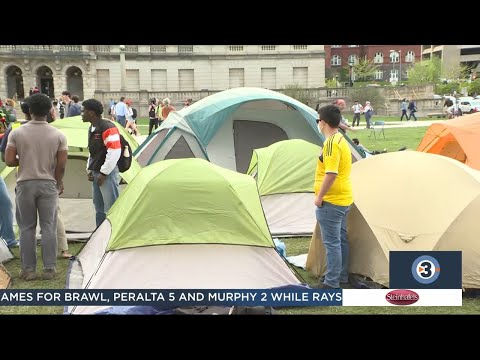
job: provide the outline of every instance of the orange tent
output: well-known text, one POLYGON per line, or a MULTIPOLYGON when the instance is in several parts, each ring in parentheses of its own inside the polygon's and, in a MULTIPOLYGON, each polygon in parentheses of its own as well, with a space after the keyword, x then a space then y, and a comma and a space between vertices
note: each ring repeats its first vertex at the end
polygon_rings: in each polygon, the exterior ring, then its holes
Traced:
POLYGON ((419 146, 416 151, 424 152, 446 156, 458 160, 475 169, 480 170, 480 113, 475 113, 439 123, 432 124, 427 130, 419 146))

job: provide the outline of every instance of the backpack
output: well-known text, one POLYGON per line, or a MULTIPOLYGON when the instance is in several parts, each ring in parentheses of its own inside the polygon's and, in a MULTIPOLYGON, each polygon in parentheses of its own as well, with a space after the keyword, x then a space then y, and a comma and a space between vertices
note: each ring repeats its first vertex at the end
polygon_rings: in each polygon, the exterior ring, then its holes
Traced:
POLYGON ((132 108, 132 114, 133 112, 132 117, 134 119, 138 118, 137 117, 137 110, 134 108, 132 108))
POLYGON ((132 159, 132 150, 130 145, 127 141, 122 134, 120 134, 121 150, 121 154, 117 164, 119 171, 123 173, 123 172, 127 171, 131 167, 132 159))
POLYGON ((158 117, 156 115, 156 106, 151 106, 149 112, 149 116, 150 118, 154 118, 158 117))

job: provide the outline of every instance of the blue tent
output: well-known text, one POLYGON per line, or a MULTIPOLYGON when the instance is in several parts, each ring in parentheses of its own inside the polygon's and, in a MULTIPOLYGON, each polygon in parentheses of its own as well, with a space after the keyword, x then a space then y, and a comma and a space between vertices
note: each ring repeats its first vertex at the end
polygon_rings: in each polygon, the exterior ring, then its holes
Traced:
MULTIPOLYGON (((139 162, 143 166, 165 159, 196 157, 201 157, 226 168, 242 172, 246 172, 254 149, 268 146, 278 141, 292 139, 301 139, 320 146, 323 144, 323 136, 319 133, 316 122, 318 115, 314 109, 284 94, 267 89, 243 87, 226 90, 207 97, 186 108, 171 113, 163 123, 137 150, 134 154, 139 162)), ((352 146, 352 151, 355 159, 361 159, 360 155, 352 146)))

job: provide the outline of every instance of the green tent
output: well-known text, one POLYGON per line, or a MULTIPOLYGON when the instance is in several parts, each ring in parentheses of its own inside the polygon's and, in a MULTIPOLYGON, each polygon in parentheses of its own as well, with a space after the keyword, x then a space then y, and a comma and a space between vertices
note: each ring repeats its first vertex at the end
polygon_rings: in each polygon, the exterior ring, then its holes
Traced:
POLYGON ((277 142, 267 147, 254 150, 247 173, 255 178, 270 231, 273 236, 298 236, 311 235, 316 222, 313 202, 314 200, 313 189, 316 166, 321 149, 319 146, 300 139, 293 139, 277 142))
MULTIPOLYGON (((96 229, 89 241, 75 259, 67 282, 70 288, 165 289, 223 289, 271 288, 290 285, 299 285, 300 282, 276 250, 265 220, 254 179, 250 176, 222 168, 201 158, 167 160, 153 164, 142 169, 125 190, 107 215, 107 219, 96 229)), ((94 307, 77 307, 72 313, 91 313, 99 309, 94 307)))

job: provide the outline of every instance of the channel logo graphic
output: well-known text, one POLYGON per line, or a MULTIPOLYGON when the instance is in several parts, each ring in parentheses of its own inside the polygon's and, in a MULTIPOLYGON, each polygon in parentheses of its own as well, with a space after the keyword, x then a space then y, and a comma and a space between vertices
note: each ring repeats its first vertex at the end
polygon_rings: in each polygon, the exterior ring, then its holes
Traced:
POLYGON ((392 289, 462 289, 462 255, 461 251, 390 251, 389 256, 389 287, 392 289))
POLYGON ((440 274, 440 264, 435 258, 431 256, 425 255, 426 256, 421 256, 415 259, 412 264, 412 274, 415 280, 422 284, 430 284, 436 281, 440 274))
POLYGON ((415 292, 411 290, 395 290, 388 292, 385 297, 386 301, 392 304, 397 305, 410 305, 416 303, 419 299, 419 295, 415 292))

